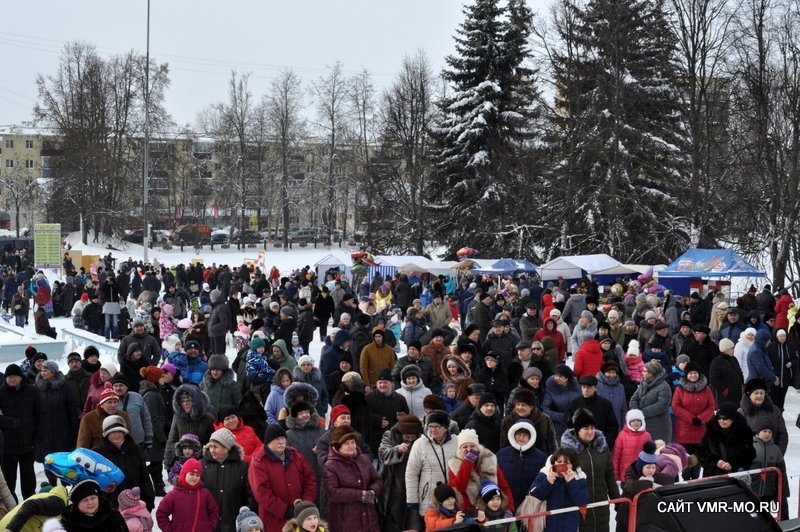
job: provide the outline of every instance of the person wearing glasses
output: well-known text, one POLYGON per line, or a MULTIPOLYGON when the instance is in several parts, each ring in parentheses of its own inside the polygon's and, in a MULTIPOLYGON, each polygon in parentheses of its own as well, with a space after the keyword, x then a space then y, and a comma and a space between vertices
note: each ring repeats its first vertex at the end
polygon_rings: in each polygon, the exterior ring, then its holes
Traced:
POLYGON ((706 431, 700 444, 694 452, 703 468, 703 476, 706 477, 731 473, 748 469, 755 458, 755 450, 753 444, 753 433, 744 417, 738 412, 735 403, 726 402, 722 404, 717 412, 706 425, 706 431))

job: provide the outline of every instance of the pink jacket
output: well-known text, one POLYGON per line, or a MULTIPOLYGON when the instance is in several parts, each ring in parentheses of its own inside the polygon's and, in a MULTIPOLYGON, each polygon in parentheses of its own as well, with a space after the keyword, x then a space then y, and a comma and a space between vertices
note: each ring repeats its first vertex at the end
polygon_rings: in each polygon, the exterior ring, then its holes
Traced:
POLYGON ((125 520, 128 528, 129 532, 152 532, 153 528, 153 519, 144 502, 142 501, 135 507, 119 510, 125 520))
POLYGON ((643 379, 644 364, 642 360, 641 356, 635 357, 630 357, 626 355, 625 358, 625 362, 628 368, 628 376, 632 382, 640 383, 643 379))
POLYGON ((626 415, 626 425, 619 434, 614 444, 613 453, 613 463, 615 478, 624 483, 626 469, 634 462, 638 460, 638 456, 642 449, 644 443, 652 439, 643 421, 642 426, 639 431, 633 431, 628 425, 629 418, 626 415))

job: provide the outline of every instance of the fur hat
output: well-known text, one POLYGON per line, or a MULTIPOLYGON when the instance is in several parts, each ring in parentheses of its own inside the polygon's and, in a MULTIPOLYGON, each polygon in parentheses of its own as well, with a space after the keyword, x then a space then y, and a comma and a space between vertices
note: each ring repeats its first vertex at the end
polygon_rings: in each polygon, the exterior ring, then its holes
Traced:
POLYGON ((478 407, 479 409, 483 406, 487 404, 493 404, 497 407, 497 401, 493 393, 487 392, 481 395, 478 402, 478 407))
POLYGON ((553 375, 561 375, 565 377, 569 380, 573 379, 574 374, 571 368, 567 365, 562 363, 555 366, 553 370, 553 375))
POLYGON ((223 427, 217 430, 210 436, 209 441, 215 441, 224 447, 229 451, 236 443, 236 439, 232 432, 228 429, 223 427))
POLYGON ((415 364, 408 364, 407 366, 403 367, 400 373, 401 381, 405 383, 405 379, 409 376, 416 376, 418 380, 421 380, 421 371, 419 367, 415 364))
POLYGON ((744 391, 746 396, 748 396, 753 392, 757 390, 763 390, 766 392, 768 388, 765 381, 760 378, 755 378, 747 381, 745 385, 744 391))
POLYGON ((199 439, 197 435, 189 433, 183 435, 177 443, 176 446, 177 449, 190 448, 196 452, 200 452, 202 450, 202 446, 199 439))
POLYGON ((611 360, 605 361, 601 364, 600 372, 605 374, 608 371, 614 371, 620 374, 620 369, 619 365, 615 362, 611 360))
POLYGON ((526 388, 520 388, 514 395, 513 402, 515 403, 513 404, 520 403, 526 404, 533 407, 537 405, 537 399, 534 393, 530 390, 526 388))
POLYGON ((119 494, 118 499, 119 509, 123 510, 136 507, 141 503, 140 494, 140 487, 133 487, 133 488, 124 490, 119 494))
POLYGON ((238 416, 236 409, 232 406, 221 406, 217 412, 217 420, 221 423, 229 416, 234 415, 238 416))
POLYGON ((595 420, 592 414, 588 409, 580 408, 574 413, 572 421, 573 427, 576 433, 581 429, 590 426, 596 426, 595 420))
POLYGON ((116 415, 112 415, 107 417, 103 420, 102 427, 102 435, 104 438, 113 432, 118 431, 122 432, 127 435, 129 432, 125 420, 120 416, 116 415))
POLYGON ((341 383, 344 387, 347 392, 352 393, 363 393, 365 389, 365 386, 362 378, 360 374, 354 371, 346 372, 342 377, 341 383))
POLYGON ((313 502, 296 499, 294 502, 294 515, 298 525, 302 529, 303 522, 308 518, 312 516, 320 516, 318 509, 313 502))
POLYGON ((738 404, 728 401, 720 404, 716 413, 717 418, 724 417, 731 419, 736 419, 738 412, 738 404))
POLYGON ((645 364, 645 367, 650 374, 653 375, 659 374, 663 369, 662 365, 658 360, 652 359, 645 364))
MULTIPOLYGON (((429 411, 434 410, 446 410, 446 406, 442 398, 434 394, 428 394, 423 399, 423 408, 429 411)), ((448 383, 452 385, 452 383, 448 383)))
POLYGON ((450 425, 450 418, 449 414, 445 411, 441 410, 433 410, 426 415, 425 422, 426 425, 433 423, 437 424, 447 429, 450 425))
POLYGON ((306 401, 299 400, 294 402, 290 408, 290 412, 291 416, 296 418, 300 412, 307 411, 313 414, 315 411, 315 407, 310 403, 306 401))
POLYGON ((224 371, 229 369, 229 361, 226 355, 222 354, 214 354, 209 357, 208 362, 208 370, 220 370, 224 371))
POLYGON ((344 443, 352 439, 358 440, 360 434, 347 424, 343 426, 340 426, 333 429, 330 440, 333 447, 338 451, 344 443))
POLYGON ((47 369, 51 372, 55 374, 59 372, 59 368, 57 363, 55 361, 47 360, 43 362, 42 367, 43 369, 47 369))
POLYGON ((710 329, 708 325, 702 324, 697 324, 693 326, 694 333, 695 332, 699 332, 703 333, 707 335, 710 334, 710 329))
POLYGON ((477 432, 473 429, 468 429, 461 430, 457 437, 457 446, 460 448, 463 444, 468 443, 472 443, 479 446, 479 438, 477 432))
POLYGON ((414 435, 419 436, 422 432, 423 427, 419 419, 414 415, 402 414, 398 416, 397 426, 399 432, 404 435, 414 435))
POLYGON ((93 495, 100 496, 100 488, 97 482, 91 479, 84 479, 75 484, 70 491, 69 496, 69 500, 71 504, 76 505, 85 498, 93 495))
POLYGON ((687 377, 689 373, 694 371, 698 373, 699 375, 703 375, 703 371, 699 364, 695 363, 697 362, 689 361, 691 362, 687 363, 684 369, 684 372, 687 377))
POLYGON ((472 383, 467 388, 467 396, 474 395, 482 395, 485 391, 485 385, 481 383, 472 383))
POLYGON ((775 433, 775 428, 770 418, 765 416, 759 416, 754 419, 753 424, 753 430, 754 434, 757 434, 763 430, 768 429, 775 433))
POLYGON ((99 396, 99 405, 101 405, 105 402, 111 399, 119 399, 110 382, 106 382, 99 396))
POLYGON ((239 510, 239 512, 236 518, 236 532, 246 532, 252 529, 257 528, 263 531, 264 529, 263 523, 256 513, 251 510, 246 506, 242 506, 239 510))
POLYGON ((156 366, 147 366, 139 369, 139 374, 147 381, 153 383, 158 383, 159 380, 164 373, 163 369, 156 366))

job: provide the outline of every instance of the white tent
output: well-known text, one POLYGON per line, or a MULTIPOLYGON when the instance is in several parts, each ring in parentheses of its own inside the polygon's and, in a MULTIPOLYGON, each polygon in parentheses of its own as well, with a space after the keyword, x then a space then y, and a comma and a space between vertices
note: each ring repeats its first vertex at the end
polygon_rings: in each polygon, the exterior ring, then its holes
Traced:
POLYGON ((351 279, 351 273, 352 259, 349 253, 341 250, 334 250, 314 264, 318 279, 324 281, 324 276, 326 271, 331 268, 344 268, 344 275, 347 279, 351 279))
POLYGON ((408 257, 408 261, 400 265, 396 270, 402 273, 421 273, 426 272, 436 276, 441 275, 451 275, 454 273, 451 269, 459 263, 452 261, 441 261, 443 262, 432 261, 423 257, 408 257))
POLYGON ((597 254, 593 255, 588 255, 568 256, 555 258, 543 265, 539 269, 539 275, 542 280, 553 280, 560 276, 566 279, 578 279, 583 276, 583 272, 590 274, 605 272, 612 274, 618 273, 615 270, 625 271, 625 273, 636 273, 634 269, 627 268, 618 261, 605 254, 597 254))

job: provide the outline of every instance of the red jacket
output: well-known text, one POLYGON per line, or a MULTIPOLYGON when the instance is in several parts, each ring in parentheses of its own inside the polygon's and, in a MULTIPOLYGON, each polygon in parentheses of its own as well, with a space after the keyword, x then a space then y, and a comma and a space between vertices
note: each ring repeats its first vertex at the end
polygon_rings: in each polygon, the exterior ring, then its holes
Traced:
POLYGON ((548 294, 544 294, 542 297, 543 310, 541 315, 544 320, 550 317, 550 312, 556 308, 553 303, 552 295, 548 294))
POLYGON ((788 311, 793 302, 791 296, 787 294, 783 294, 777 301, 774 309, 776 316, 776 320, 774 330, 783 329, 788 331, 789 326, 788 311))
POLYGON ((615 478, 624 483, 625 477, 625 473, 630 464, 638 460, 638 455, 642 450, 645 442, 652 440, 652 437, 643 424, 642 428, 637 432, 633 431, 627 424, 618 435, 614 443, 613 454, 613 462, 615 478))
MULTIPOLYGON (((243 460, 249 463, 251 460, 252 456, 259 448, 263 447, 263 443, 258 437, 253 429, 249 426, 245 425, 241 417, 238 417, 238 428, 232 431, 237 443, 243 448, 244 452, 243 460)), ((222 422, 215 422, 214 427, 215 431, 225 426, 222 422)))
POLYGON ((190 530, 194 532, 212 532, 216 529, 219 519, 219 509, 213 496, 209 490, 201 486, 197 489, 187 489, 179 485, 173 488, 161 501, 156 511, 156 518, 159 528, 165 532, 182 532, 190 530))
POLYGON ((481 481, 486 480, 495 481, 492 477, 496 475, 496 483, 508 501, 508 509, 514 512, 517 501, 514 501, 513 494, 505 478, 501 469, 497 464, 497 456, 483 446, 479 446, 480 454, 477 462, 473 463, 462 459, 460 450, 454 455, 448 459, 448 484, 462 497, 458 502, 460 509, 476 509, 475 503, 482 502, 480 492, 481 481))
POLYGON ((291 446, 287 446, 285 453, 286 465, 263 446, 253 454, 248 472, 248 479, 255 498, 259 506, 259 516, 264 524, 264 530, 281 530, 287 520, 285 516, 287 509, 292 508, 295 500, 315 501, 317 493, 316 482, 313 470, 301 453, 291 446))
POLYGON ((566 347, 563 334, 557 329, 557 320, 550 318, 546 318, 543 324, 543 327, 534 334, 533 341, 541 341, 546 336, 551 337, 558 351, 559 361, 563 362, 566 357, 566 347), (552 331, 547 331, 547 322, 549 321, 553 322, 553 327, 552 331))
MULTIPOLYGON (((714 415, 715 407, 715 400, 712 391, 708 385, 703 385, 701 391, 690 391, 684 388, 685 379, 682 378, 679 385, 675 389, 672 400, 672 406, 676 421, 674 429, 674 441, 683 444, 700 444, 705 433, 705 425, 714 415), (692 421, 697 416, 701 422, 699 426, 693 425, 692 421)), ((687 385, 691 387, 699 387, 698 384, 706 380, 702 375, 697 383, 687 385)))
POLYGON ((384 478, 373 468, 368 456, 363 454, 359 448, 355 457, 344 456, 331 447, 328 455, 328 459, 323 468, 323 480, 325 492, 330 503, 328 522, 334 525, 335 532, 377 531, 381 529, 375 504, 367 504, 362 502, 362 491, 373 490, 379 500, 384 478))
POLYGON ((573 371, 577 379, 587 375, 594 376, 599 372, 603 362, 603 352, 598 340, 593 339, 585 341, 575 355, 575 361, 573 371))

